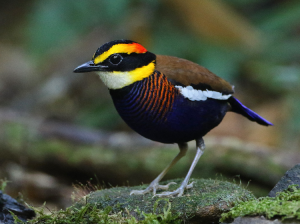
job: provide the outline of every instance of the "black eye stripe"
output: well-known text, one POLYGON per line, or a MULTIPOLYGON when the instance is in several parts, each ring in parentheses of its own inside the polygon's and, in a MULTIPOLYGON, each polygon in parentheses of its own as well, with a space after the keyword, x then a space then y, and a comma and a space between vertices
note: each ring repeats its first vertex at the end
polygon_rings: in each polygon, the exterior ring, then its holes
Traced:
POLYGON ((147 65, 156 59, 156 57, 153 53, 149 52, 147 52, 142 54, 134 53, 129 54, 125 53, 116 53, 111 55, 102 62, 94 65, 96 65, 107 66, 106 71, 123 71, 121 72, 131 71, 137 68, 143 67, 143 66, 147 65), (121 61, 119 62, 116 60, 118 59, 113 57, 117 55, 121 57, 121 61))

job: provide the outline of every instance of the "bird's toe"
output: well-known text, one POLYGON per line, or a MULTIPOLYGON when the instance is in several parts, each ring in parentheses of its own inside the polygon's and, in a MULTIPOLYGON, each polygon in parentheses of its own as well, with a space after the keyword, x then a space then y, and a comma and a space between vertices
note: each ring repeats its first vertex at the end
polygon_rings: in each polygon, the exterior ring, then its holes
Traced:
POLYGON ((186 188, 187 189, 193 188, 194 180, 193 182, 187 185, 186 188))
POLYGON ((157 189, 167 190, 168 189, 170 185, 174 184, 178 184, 175 182, 171 182, 165 185, 157 185, 156 188, 157 189))
POLYGON ((130 195, 143 195, 150 192, 152 190, 146 189, 144 190, 132 190, 130 193, 130 195))
POLYGON ((194 182, 191 183, 187 185, 182 184, 184 185, 182 185, 174 191, 171 192, 169 191, 164 192, 160 194, 156 194, 156 196, 161 197, 177 196, 180 197, 184 194, 184 190, 187 189, 189 189, 193 187, 194 182))
POLYGON ((175 182, 171 182, 165 185, 159 185, 158 183, 154 182, 152 183, 144 190, 132 190, 130 193, 130 195, 142 195, 150 192, 153 191, 153 196, 156 196, 156 191, 159 189, 166 190, 168 189, 170 185, 175 184, 176 184, 175 182))
POLYGON ((172 192, 169 191, 161 193, 162 194, 158 194, 155 196, 162 197, 166 197, 175 196, 177 195, 179 197, 183 195, 184 191, 184 189, 180 188, 178 188, 178 189, 172 192))

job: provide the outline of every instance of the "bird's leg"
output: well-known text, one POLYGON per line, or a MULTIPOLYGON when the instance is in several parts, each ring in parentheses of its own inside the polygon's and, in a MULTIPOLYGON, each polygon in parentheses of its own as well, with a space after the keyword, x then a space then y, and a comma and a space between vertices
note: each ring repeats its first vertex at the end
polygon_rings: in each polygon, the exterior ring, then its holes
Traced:
POLYGON ((189 184, 188 183, 188 182, 193 171, 199 159, 203 153, 205 149, 205 145, 203 139, 201 138, 196 140, 197 151, 195 157, 189 170, 188 173, 185 178, 181 184, 179 188, 172 192, 164 192, 160 194, 158 194, 156 195, 160 197, 163 196, 171 196, 178 195, 179 197, 183 195, 185 189, 188 189, 193 187, 193 182, 189 184))
POLYGON ((175 182, 171 182, 166 185, 159 185, 159 182, 171 168, 172 167, 183 157, 184 157, 187 151, 188 147, 187 143, 178 143, 180 151, 168 166, 155 178, 145 190, 132 190, 130 194, 131 195, 136 195, 145 194, 149 192, 153 191, 153 195, 156 195, 156 190, 159 189, 167 190, 170 184, 176 184, 175 182))

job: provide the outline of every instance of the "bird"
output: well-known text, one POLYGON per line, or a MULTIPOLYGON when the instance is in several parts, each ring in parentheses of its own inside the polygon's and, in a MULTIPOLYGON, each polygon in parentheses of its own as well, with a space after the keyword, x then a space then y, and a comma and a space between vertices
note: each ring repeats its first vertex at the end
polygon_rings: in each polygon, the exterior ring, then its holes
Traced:
POLYGON ((179 147, 179 152, 171 162, 150 184, 146 189, 130 191, 130 195, 143 195, 152 192, 154 196, 165 197, 179 197, 183 195, 185 190, 193 187, 194 182, 188 183, 191 175, 198 161, 205 149, 203 137, 212 129, 219 125, 227 112, 235 112, 261 125, 268 126, 273 124, 245 106, 233 96, 234 88, 231 84, 203 67, 191 61, 177 57, 162 55, 156 55, 137 42, 123 39, 107 42, 97 49, 91 60, 74 69, 74 73, 96 72, 108 89, 112 98, 115 107, 118 113, 128 126, 141 135, 151 140, 167 144, 177 143, 179 147), (188 142, 196 140, 196 154, 186 176, 178 188, 173 191, 167 191, 170 185, 177 183, 171 182, 165 185, 159 185, 160 181, 165 175, 186 153, 188 149, 188 142), (158 189, 165 190, 157 194, 158 189))

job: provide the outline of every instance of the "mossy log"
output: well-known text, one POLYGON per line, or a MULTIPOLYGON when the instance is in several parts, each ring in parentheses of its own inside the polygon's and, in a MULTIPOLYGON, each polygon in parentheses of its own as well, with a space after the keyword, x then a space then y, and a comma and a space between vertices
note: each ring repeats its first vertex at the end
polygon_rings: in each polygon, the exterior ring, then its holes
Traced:
MULTIPOLYGON (((226 212, 236 204, 242 201, 247 201, 254 198, 252 193, 238 185, 225 181, 202 179, 191 179, 190 182, 194 181, 194 187, 185 191, 184 195, 181 197, 165 197, 163 198, 155 197, 150 193, 143 195, 130 195, 130 190, 144 189, 147 185, 131 187, 118 187, 96 191, 84 197, 82 201, 77 203, 75 207, 79 208, 88 204, 95 204, 100 209, 104 209, 109 206, 112 208, 112 213, 116 214, 121 212, 124 216, 129 215, 133 216, 138 220, 145 218, 142 213, 164 214, 169 207, 173 217, 178 217, 179 220, 186 221, 190 223, 208 223, 217 222, 223 212, 226 212)), ((170 185, 170 191, 175 190, 184 179, 175 179, 166 182, 162 182, 162 184, 167 184, 167 182, 173 181, 177 183, 176 185, 170 185)), ((158 193, 162 191, 159 189, 158 193)))

